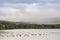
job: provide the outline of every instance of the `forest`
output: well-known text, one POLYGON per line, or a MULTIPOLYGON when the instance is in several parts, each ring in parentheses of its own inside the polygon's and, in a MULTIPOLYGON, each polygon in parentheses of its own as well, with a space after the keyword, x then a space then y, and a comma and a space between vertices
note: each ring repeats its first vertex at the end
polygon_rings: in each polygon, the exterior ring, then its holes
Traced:
POLYGON ((60 24, 30 24, 26 23, 28 24, 22 23, 10 22, 4 21, 0 21, 0 30, 5 29, 59 29, 60 28, 60 24))

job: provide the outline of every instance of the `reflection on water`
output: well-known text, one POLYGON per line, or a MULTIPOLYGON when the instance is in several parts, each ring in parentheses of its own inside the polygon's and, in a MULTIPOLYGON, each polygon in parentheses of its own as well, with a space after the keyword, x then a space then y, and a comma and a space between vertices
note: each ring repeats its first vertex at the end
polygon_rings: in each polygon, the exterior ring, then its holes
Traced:
POLYGON ((0 40, 60 40, 60 29, 18 29, 20 30, 17 29, 15 30, 0 30, 0 40))

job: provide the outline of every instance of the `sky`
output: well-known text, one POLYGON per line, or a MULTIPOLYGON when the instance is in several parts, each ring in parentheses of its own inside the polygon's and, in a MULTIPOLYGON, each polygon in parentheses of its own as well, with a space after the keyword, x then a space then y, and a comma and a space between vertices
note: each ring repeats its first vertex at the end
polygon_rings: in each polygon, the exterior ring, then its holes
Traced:
POLYGON ((0 20, 12 21, 17 22, 29 22, 43 24, 60 24, 60 0, 0 0, 0 20))

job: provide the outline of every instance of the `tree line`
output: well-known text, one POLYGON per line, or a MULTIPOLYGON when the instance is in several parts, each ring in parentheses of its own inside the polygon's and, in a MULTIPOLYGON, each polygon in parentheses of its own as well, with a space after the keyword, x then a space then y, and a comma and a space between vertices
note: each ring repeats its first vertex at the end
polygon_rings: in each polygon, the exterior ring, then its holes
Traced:
POLYGON ((24 24, 26 23, 22 24, 21 23, 19 24, 8 22, 0 22, 0 30, 5 29, 57 29, 55 28, 59 29, 60 28, 60 24, 52 24, 54 25, 48 24, 24 24))

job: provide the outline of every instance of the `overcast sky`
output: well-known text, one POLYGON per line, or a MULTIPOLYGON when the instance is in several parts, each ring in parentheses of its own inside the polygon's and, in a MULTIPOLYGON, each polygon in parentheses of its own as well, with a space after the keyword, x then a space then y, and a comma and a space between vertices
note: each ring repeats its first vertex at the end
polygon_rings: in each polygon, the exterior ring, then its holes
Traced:
POLYGON ((45 23, 50 24, 55 23, 53 24, 57 23, 58 24, 59 23, 60 25, 60 0, 0 0, 0 20, 14 21, 25 22, 34 22, 42 24, 42 23, 47 24, 45 23))

